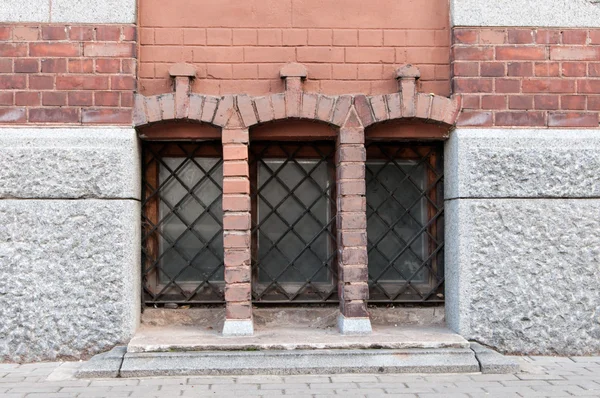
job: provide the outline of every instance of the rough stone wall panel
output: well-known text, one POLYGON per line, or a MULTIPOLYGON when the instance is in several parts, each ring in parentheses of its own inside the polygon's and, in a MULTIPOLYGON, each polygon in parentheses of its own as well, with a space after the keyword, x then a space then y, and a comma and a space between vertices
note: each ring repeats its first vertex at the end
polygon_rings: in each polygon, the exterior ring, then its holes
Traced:
POLYGON ((133 334, 139 322, 140 270, 140 213, 139 202, 131 200, 0 200, 0 308, 0 360, 24 361, 54 360, 63 358, 78 359, 106 350, 115 345, 126 343, 133 334))
POLYGON ((451 0, 451 21, 453 26, 518 26, 562 27, 596 27, 600 18, 600 6, 596 0, 554 0, 550 1, 530 0, 502 0, 491 2, 484 2, 477 0, 451 0))
POLYGON ((445 170, 445 198, 492 198, 515 197, 531 198, 548 197, 569 198, 600 197, 600 181, 597 174, 600 169, 600 132, 592 130, 534 130, 514 129, 510 130, 488 129, 459 129, 453 131, 446 145, 445 170))
POLYGON ((454 288, 447 292, 447 318, 451 326, 465 337, 510 353, 556 355, 576 355, 597 354, 600 350, 600 243, 597 232, 600 228, 600 200, 550 199, 460 199, 446 202, 446 220, 450 228, 447 236, 448 284, 454 288))
POLYGON ((65 128, 48 129, 30 128, 0 128, 0 198, 124 198, 140 199, 141 179, 139 148, 135 130, 115 128, 77 128, 73 129, 65 128))
POLYGON ((43 23, 54 22, 93 23, 136 23, 136 0, 30 0, 25 2, 20 0, 4 0, 0 9, 0 22, 39 22, 43 23))

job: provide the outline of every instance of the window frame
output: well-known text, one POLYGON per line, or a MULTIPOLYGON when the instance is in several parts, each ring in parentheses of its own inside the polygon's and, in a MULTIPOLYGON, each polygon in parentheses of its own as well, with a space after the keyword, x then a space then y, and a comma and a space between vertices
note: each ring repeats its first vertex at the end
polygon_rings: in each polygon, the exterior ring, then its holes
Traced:
MULTIPOLYGON (((419 162, 427 158, 426 163, 425 194, 421 196, 426 202, 426 219, 427 231, 420 234, 426 236, 426 259, 432 256, 431 261, 431 268, 428 272, 427 283, 412 283, 408 281, 399 279, 395 281, 389 280, 379 284, 379 279, 373 282, 370 265, 369 269, 369 288, 370 294, 369 303, 389 303, 444 302, 444 195, 443 142, 433 141, 429 142, 368 140, 365 145, 367 155, 365 164, 366 174, 365 184, 369 185, 369 163, 374 160, 388 162, 390 158, 376 152, 382 152, 381 148, 386 148, 396 152, 395 160, 405 161, 410 160, 419 162), (402 287, 390 295, 382 291, 382 288, 388 292, 395 285, 402 287), (435 242, 430 236, 435 237, 435 242), (411 285, 415 290, 411 289, 411 285)), ((373 250, 372 242, 367 233, 368 253, 373 250)), ((368 191, 367 193, 367 216, 369 212, 368 191)), ((368 229, 369 217, 367 217, 367 231, 368 229)))
MULTIPOLYGON (((321 140, 312 142, 304 141, 257 140, 250 143, 249 154, 249 161, 251 196, 251 248, 252 290, 253 302, 269 304, 284 303, 311 303, 338 302, 337 283, 338 285, 337 239, 330 236, 336 237, 337 195, 335 159, 335 141, 321 140), (262 159, 284 160, 288 158, 289 153, 280 150, 281 146, 310 148, 314 147, 319 149, 314 153, 302 148, 295 155, 295 159, 314 159, 321 160, 315 155, 319 150, 327 152, 326 166, 328 170, 329 194, 328 204, 329 202, 328 220, 322 221, 326 225, 330 225, 328 244, 330 251, 330 264, 328 270, 330 282, 310 282, 312 286, 316 287, 318 291, 310 291, 299 295, 289 294, 281 292, 273 293, 272 283, 259 281, 259 237, 258 224, 259 216, 257 195, 258 183, 258 165, 257 152, 262 152, 262 159)), ((300 291, 306 283, 300 282, 277 282, 275 288, 279 285, 283 285, 291 290, 300 291)), ((286 269, 291 265, 287 264, 286 269)))
MULTIPOLYGON (((158 230, 164 221, 160 219, 160 201, 159 192, 162 187, 159 183, 160 163, 156 158, 166 158, 209 157, 220 158, 219 164, 223 165, 223 155, 221 142, 216 140, 201 140, 197 141, 146 141, 142 142, 142 162, 143 168, 142 199, 142 300, 146 305, 171 303, 202 304, 221 303, 225 302, 224 295, 225 281, 186 281, 171 283, 162 282, 159 274, 161 266, 157 263, 162 255, 160 249, 160 234, 158 230), (210 290, 210 294, 200 295, 199 286, 204 290, 210 290), (186 292, 196 292, 188 296, 186 292)), ((221 263, 218 268, 224 267, 224 254, 221 250, 221 263)), ((221 181, 220 202, 223 195, 222 189, 224 181, 221 181)), ((222 237, 223 221, 221 216, 221 232, 217 233, 222 237)))

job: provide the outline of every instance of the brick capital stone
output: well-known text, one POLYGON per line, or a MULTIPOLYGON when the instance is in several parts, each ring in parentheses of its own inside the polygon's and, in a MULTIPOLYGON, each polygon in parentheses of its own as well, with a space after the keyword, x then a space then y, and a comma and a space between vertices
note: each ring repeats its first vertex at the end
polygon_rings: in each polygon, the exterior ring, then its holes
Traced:
POLYGON ((399 79, 419 79, 421 75, 420 74, 420 70, 415 66, 411 64, 407 64, 400 67, 396 70, 396 78, 399 79))
POLYGON ((169 69, 169 75, 172 77, 183 77, 196 78, 196 68, 194 65, 183 63, 179 63, 172 65, 169 69))
POLYGON ((307 74, 307 69, 303 64, 297 63, 289 63, 285 65, 280 69, 280 76, 284 79, 294 77, 303 79, 307 78, 308 72, 307 74))

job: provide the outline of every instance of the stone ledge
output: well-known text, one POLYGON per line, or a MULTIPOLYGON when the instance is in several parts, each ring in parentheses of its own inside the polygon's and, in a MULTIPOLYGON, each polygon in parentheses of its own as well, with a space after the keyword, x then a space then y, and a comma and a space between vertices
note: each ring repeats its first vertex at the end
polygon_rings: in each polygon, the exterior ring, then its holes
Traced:
POLYGON ((543 198, 547 197, 568 198, 600 197, 600 180, 597 175, 600 168, 600 130, 563 130, 541 129, 536 130, 516 129, 475 129, 459 128, 452 132, 445 148, 445 199, 466 198, 543 198))
POLYGON ((138 141, 135 130, 131 128, 50 128, 38 127, 12 128, 0 127, 0 198, 53 198, 60 199, 83 198, 98 198, 141 199, 141 164, 138 141))
MULTIPOLYGON (((397 319, 395 324, 384 326, 375 325, 371 334, 359 335, 340 335, 335 326, 327 327, 315 318, 311 322, 276 322, 282 318, 275 318, 267 325, 257 326, 253 336, 223 337, 216 328, 209 326, 204 322, 178 326, 172 323, 165 326, 156 326, 142 325, 128 344, 128 352, 216 351, 283 350, 353 349, 403 349, 414 348, 427 349, 450 348, 468 348, 469 344, 464 338, 441 326, 402 326, 402 319, 397 319)), ((208 316, 216 320, 218 312, 208 316)), ((189 318, 198 315, 182 315, 189 318)), ((206 310, 201 314, 207 314, 206 310)))
POLYGON ((65 22, 78 23, 136 23, 137 9, 137 0, 52 0, 51 7, 51 23, 65 22))

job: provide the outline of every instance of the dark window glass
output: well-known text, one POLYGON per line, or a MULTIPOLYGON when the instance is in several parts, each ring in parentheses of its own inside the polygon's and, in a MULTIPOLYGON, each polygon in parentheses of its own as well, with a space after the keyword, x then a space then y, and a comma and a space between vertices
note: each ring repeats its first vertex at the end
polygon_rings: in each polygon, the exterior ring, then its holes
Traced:
POLYGON ((259 142, 251 145, 251 178, 253 213, 253 267, 255 276, 253 286, 254 300, 259 301, 320 301, 337 300, 336 288, 335 205, 333 151, 333 143, 267 143, 259 142))
POLYGON ((147 303, 179 302, 184 303, 223 302, 224 268, 223 260, 222 199, 223 163, 220 143, 216 142, 198 143, 147 143, 144 149, 143 216, 142 249, 144 273, 144 298, 147 303))
POLYGON ((374 142, 368 145, 366 170, 367 188, 367 224, 370 295, 371 301, 443 301, 443 182, 441 146, 394 144, 374 142))

